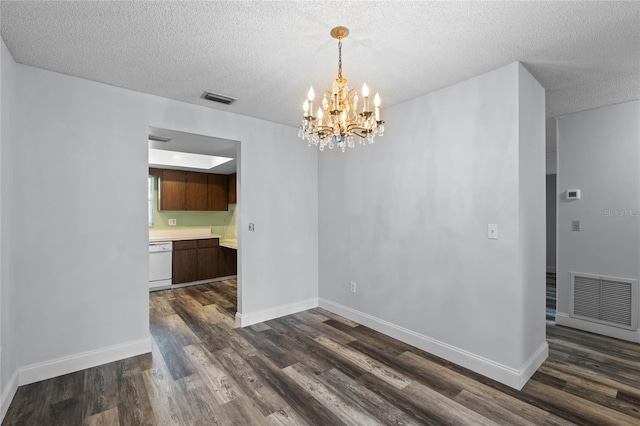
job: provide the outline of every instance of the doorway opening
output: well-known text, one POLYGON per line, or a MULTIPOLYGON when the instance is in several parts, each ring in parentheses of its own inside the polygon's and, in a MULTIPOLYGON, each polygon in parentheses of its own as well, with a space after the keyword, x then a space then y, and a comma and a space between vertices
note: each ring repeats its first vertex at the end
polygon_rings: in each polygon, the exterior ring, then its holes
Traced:
POLYGON ((547 267, 546 274, 546 322, 555 324, 555 318, 557 306, 556 275, 556 219, 557 197, 557 174, 546 174, 546 228, 546 263, 547 267))
POLYGON ((238 294, 232 308, 237 309, 240 304, 238 288, 240 284, 238 269, 239 262, 238 241, 240 142, 238 141, 150 126, 149 133, 148 213, 150 257, 150 291, 171 291, 177 288, 208 283, 214 285, 218 283, 226 288, 231 285, 237 289, 229 294, 238 294), (171 252, 168 256, 164 253, 163 262, 170 264, 170 269, 158 267, 162 253, 158 254, 160 247, 171 252), (168 276, 160 276, 160 269, 168 276), (159 280, 152 282, 152 276, 159 280), (152 270, 156 266, 158 271, 152 270))

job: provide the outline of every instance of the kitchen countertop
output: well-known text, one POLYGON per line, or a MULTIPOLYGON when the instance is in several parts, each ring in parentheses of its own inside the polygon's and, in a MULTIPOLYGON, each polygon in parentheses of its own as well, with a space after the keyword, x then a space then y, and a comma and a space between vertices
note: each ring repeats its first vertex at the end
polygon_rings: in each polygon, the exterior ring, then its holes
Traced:
POLYGON ((212 234, 204 236, 197 236, 183 235, 176 233, 176 235, 166 236, 153 237, 149 237, 149 242, 173 241, 191 240, 202 239, 209 239, 216 238, 220 240, 221 236, 216 234, 212 234))
POLYGON ((220 241, 220 246, 228 248, 237 250, 237 239, 224 239, 220 241))
POLYGON ((172 241, 199 239, 221 238, 221 235, 211 234, 211 227, 187 227, 183 228, 168 229, 166 228, 152 229, 154 228, 149 229, 149 242, 172 241))

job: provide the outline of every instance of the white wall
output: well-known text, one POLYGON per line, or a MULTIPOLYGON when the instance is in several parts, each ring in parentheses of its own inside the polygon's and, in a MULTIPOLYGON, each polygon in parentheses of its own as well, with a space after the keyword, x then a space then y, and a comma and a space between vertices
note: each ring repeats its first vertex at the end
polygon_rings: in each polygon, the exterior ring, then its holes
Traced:
POLYGON ((612 327, 599 326, 583 321, 568 318, 570 285, 569 272, 574 272, 633 279, 640 279, 640 218, 633 213, 640 211, 640 100, 577 113, 561 117, 558 122, 558 150, 559 156, 558 179, 558 244, 557 251, 558 263, 557 290, 558 306, 557 323, 582 328, 630 340, 640 341, 640 331, 628 332, 612 327), (582 200, 566 201, 565 197, 567 189, 581 189, 582 200), (571 220, 581 220, 581 232, 571 231, 571 220), (622 217, 610 213, 623 212, 622 217), (631 211, 632 215, 624 215, 624 211, 631 211))
POLYGON ((146 206, 147 145, 148 125, 241 141, 239 227, 255 222, 256 232, 239 232, 239 249, 243 324, 259 317, 299 309, 317 301, 318 276, 317 201, 317 153, 297 139, 295 128, 139 93, 17 64, 17 90, 16 139, 11 141, 15 200, 11 207, 12 221, 8 226, 17 231, 10 252, 4 251, 3 256, 14 266, 17 350, 21 384, 148 350, 148 270, 146 206))
POLYGON ((8 255, 11 245, 11 232, 9 209, 12 204, 11 178, 12 165, 10 160, 12 147, 15 94, 15 64, 3 40, 0 44, 0 420, 4 416, 17 387, 15 331, 14 326, 14 316, 15 300, 13 294, 12 266, 8 255))
POLYGON ((516 63, 385 110, 388 132, 373 145, 320 155, 319 179, 320 305, 515 387, 521 387, 546 356, 544 286, 533 281, 544 278, 544 91, 522 66, 516 63), (499 240, 487 240, 488 223, 499 224, 499 240), (357 282, 357 294, 349 293, 349 281, 357 282), (537 205, 529 213, 522 210, 537 205))
MULTIPOLYGON (((547 353, 545 316, 546 308, 546 192, 545 139, 545 90, 522 65, 518 63, 519 113, 518 119, 519 139, 518 185, 519 201, 519 233, 518 237, 519 249, 518 257, 520 276, 518 282, 522 288, 522 308, 521 317, 522 337, 516 335, 516 340, 522 340, 522 347, 519 355, 520 364, 513 364, 518 370, 523 365, 531 367, 531 357, 537 356, 540 349, 547 353)), ((502 282, 502 286, 509 287, 509 282, 502 282)), ((536 371, 530 370, 530 376, 536 371)))

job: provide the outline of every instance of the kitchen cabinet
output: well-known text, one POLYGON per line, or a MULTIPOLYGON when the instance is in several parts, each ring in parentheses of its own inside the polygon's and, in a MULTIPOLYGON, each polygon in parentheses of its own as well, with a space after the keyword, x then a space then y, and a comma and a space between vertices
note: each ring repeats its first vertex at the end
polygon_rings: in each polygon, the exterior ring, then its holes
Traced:
POLYGON ((219 272, 221 277, 228 276, 237 275, 237 250, 225 247, 220 247, 219 256, 219 272))
POLYGON ((196 240, 190 240, 186 241, 175 241, 173 244, 172 280, 172 284, 178 284, 196 281, 198 280, 198 252, 196 240))
POLYGON ((227 192, 228 182, 228 178, 226 175, 210 174, 208 176, 208 203, 207 210, 222 211, 228 211, 228 204, 227 200, 228 196, 227 192))
POLYGON ((186 185, 185 172, 172 170, 163 170, 162 175, 159 180, 159 210, 185 210, 186 192, 186 185))
POLYGON ((159 177, 162 176, 162 170, 164 169, 152 168, 147 169, 149 170, 148 174, 151 176, 159 177))
POLYGON ((174 241, 173 246, 173 273, 172 284, 179 284, 212 279, 222 276, 220 266, 220 250, 218 237, 205 239, 174 241))
POLYGON ((222 175, 161 169, 148 169, 159 177, 159 191, 158 202, 159 210, 190 211, 224 211, 228 210, 227 197, 227 175, 222 175))
POLYGON ((237 188, 236 190, 237 182, 237 177, 236 173, 234 173, 228 176, 228 204, 236 204, 237 202, 237 188))
POLYGON ((219 253, 220 248, 218 239, 205 239, 203 240, 198 240, 198 280, 203 280, 216 278, 220 276, 219 253))
POLYGON ((208 180, 207 174, 201 173, 197 173, 185 172, 185 210, 193 210, 200 211, 207 210, 208 180))

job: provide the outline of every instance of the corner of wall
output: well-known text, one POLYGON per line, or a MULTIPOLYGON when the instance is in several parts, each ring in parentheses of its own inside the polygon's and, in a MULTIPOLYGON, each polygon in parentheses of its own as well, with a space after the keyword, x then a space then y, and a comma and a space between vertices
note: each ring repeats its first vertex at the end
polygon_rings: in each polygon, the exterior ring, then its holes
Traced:
POLYGON ((522 321, 522 361, 531 358, 532 354, 540 353, 541 348, 546 346, 545 336, 546 332, 545 313, 546 251, 546 156, 545 93, 544 89, 522 64, 519 64, 518 81, 518 94, 519 114, 518 118, 519 134, 518 186, 519 208, 519 248, 520 276, 522 280, 522 312, 524 317, 522 321))

